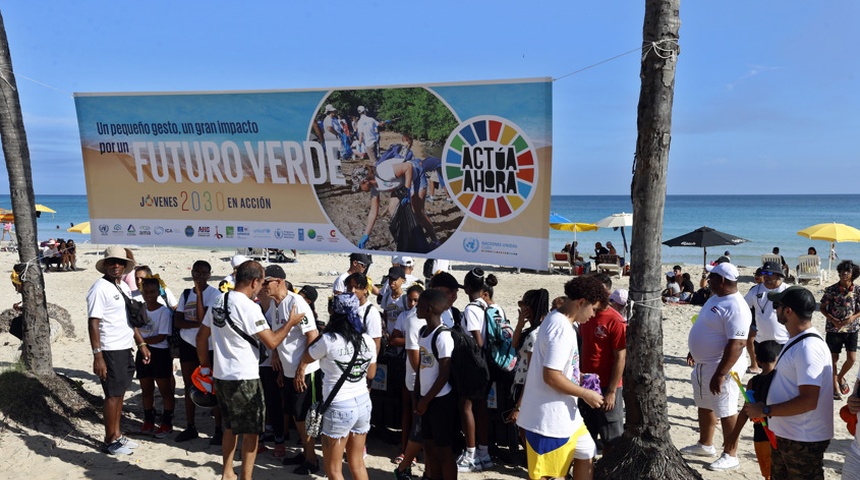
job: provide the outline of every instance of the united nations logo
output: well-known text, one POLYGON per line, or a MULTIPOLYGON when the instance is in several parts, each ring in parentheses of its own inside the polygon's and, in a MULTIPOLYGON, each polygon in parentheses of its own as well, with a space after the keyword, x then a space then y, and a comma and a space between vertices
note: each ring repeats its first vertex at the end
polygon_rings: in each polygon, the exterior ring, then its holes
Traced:
POLYGON ((109 225, 103 224, 99 224, 99 228, 98 226, 99 231, 102 235, 106 235, 109 233, 110 229, 109 225))
POLYGON ((479 247, 479 240, 474 237, 468 237, 463 240, 463 247, 466 252, 473 253, 478 251, 479 247))

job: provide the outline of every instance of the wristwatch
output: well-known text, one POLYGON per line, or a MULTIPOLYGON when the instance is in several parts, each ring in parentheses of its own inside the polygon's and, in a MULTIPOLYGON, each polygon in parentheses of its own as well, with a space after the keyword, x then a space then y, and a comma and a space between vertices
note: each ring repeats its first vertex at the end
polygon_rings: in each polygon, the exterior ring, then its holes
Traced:
POLYGON ((101 348, 96 348, 92 350, 93 355, 95 355, 102 352, 101 348))
POLYGON ((771 415, 771 406, 767 405, 765 405, 762 410, 762 412, 765 416, 770 417, 771 415))

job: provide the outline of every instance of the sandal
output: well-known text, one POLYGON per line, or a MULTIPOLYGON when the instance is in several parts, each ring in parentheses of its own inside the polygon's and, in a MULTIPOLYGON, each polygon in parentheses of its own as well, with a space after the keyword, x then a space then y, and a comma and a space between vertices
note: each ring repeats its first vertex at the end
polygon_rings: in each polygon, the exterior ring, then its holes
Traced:
POLYGON ((842 400, 842 396, 841 394, 837 392, 838 393, 834 393, 833 398, 836 401, 840 401, 842 400))
POLYGON ((400 454, 392 460, 393 463, 397 465, 399 465, 404 459, 404 454, 402 453, 400 454))
POLYGON ((850 393, 850 388, 849 384, 845 381, 843 380, 840 384, 840 390, 843 395, 846 395, 850 393))

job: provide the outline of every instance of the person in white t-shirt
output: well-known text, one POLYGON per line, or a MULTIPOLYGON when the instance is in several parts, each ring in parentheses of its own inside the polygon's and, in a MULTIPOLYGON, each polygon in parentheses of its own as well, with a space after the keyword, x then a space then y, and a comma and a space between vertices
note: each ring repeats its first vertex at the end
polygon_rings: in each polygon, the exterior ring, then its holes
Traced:
POLYGON ((159 302, 161 287, 158 278, 146 278, 141 281, 142 296, 146 305, 149 322, 138 329, 150 351, 150 363, 144 363, 142 352, 138 351, 135 362, 137 377, 140 381, 144 421, 139 433, 146 435, 154 435, 158 433, 172 431, 172 421, 175 405, 175 381, 173 373, 173 360, 167 339, 172 332, 172 310, 159 302), (156 430, 155 423, 154 395, 156 383, 159 389, 163 403, 163 412, 160 426, 156 430))
POLYGON ((375 163, 377 158, 376 150, 379 138, 378 121, 368 115, 364 106, 358 106, 358 113, 361 115, 356 125, 359 136, 359 141, 364 147, 371 162, 375 163))
MULTIPOLYGON (((184 291, 180 296, 174 315, 174 327, 179 328, 181 341, 179 348, 180 354, 179 359, 185 390, 184 401, 186 424, 186 428, 175 437, 175 442, 185 442, 199 437, 195 424, 196 405, 191 401, 190 392, 193 387, 191 378, 194 371, 200 365, 196 349, 196 338, 200 324, 207 311, 221 295, 220 291, 208 284, 211 274, 211 266, 207 261, 199 260, 193 263, 191 270, 193 287, 184 291)), ((213 411, 215 418, 215 431, 210 440, 210 444, 220 446, 222 435, 220 411, 217 407, 213 411)))
POLYGON ((94 358, 93 371, 100 380, 105 396, 103 410, 105 431, 104 442, 104 451, 110 455, 131 454, 138 445, 122 434, 120 423, 125 392, 131 385, 135 367, 132 349, 136 345, 140 352, 143 364, 149 364, 151 354, 138 329, 130 326, 126 312, 126 302, 130 293, 128 286, 121 280, 124 275, 133 271, 136 262, 127 255, 126 249, 116 246, 106 248, 103 256, 95 265, 96 270, 104 275, 93 284, 86 296, 89 338, 94 358))
POLYGON ((289 329, 286 339, 277 347, 277 354, 273 359, 273 368, 283 372, 283 389, 284 413, 295 421, 299 437, 302 441, 304 452, 284 459, 284 465, 298 465, 292 473, 306 475, 319 472, 319 464, 314 448, 314 440, 306 434, 305 419, 311 405, 312 393, 308 387, 313 385, 312 377, 319 368, 319 362, 313 362, 306 365, 300 362, 309 344, 319 336, 315 318, 308 304, 303 298, 289 290, 286 284, 286 273, 279 265, 269 265, 265 271, 264 289, 272 300, 273 306, 272 330, 277 331, 283 328, 289 329), (294 309, 302 315, 291 320, 290 312, 294 309))
MULTIPOLYGON (((743 372, 746 368, 746 360, 743 355, 752 318, 750 309, 737 289, 738 269, 730 263, 724 262, 708 268, 708 286, 713 294, 703 306, 697 319, 690 331, 688 338, 689 353, 687 363, 694 367, 691 377, 700 426, 699 441, 695 444, 681 449, 682 454, 710 457, 716 454, 713 437, 718 417, 725 437, 734 430, 738 409, 739 388, 730 375, 730 371, 743 372)), ((707 466, 712 470, 724 470, 736 468, 740 465, 736 453, 736 445, 726 445, 720 458, 707 466)))
POLYGON ((381 299, 379 304, 384 316, 385 326, 385 334, 387 338, 393 333, 398 316, 406 309, 405 301, 406 301, 405 291, 403 287, 405 280, 405 270, 401 267, 391 267, 388 272, 386 285, 388 286, 387 290, 381 295, 381 299))
POLYGON ((349 269, 344 273, 339 275, 333 284, 332 292, 336 295, 347 292, 346 279, 348 276, 354 273, 366 273, 372 263, 372 259, 370 255, 361 253, 352 253, 349 257, 350 265, 349 269))
POLYGON ((582 387, 577 340, 573 322, 586 323, 593 317, 596 308, 608 301, 608 291, 597 277, 581 276, 568 281, 564 288, 566 297, 558 308, 546 316, 540 326, 527 374, 526 384, 516 424, 525 431, 529 479, 566 477, 572 462, 574 480, 593 478, 593 458, 596 453, 596 447, 577 408, 577 400, 582 399, 594 409, 603 406, 603 396, 598 392, 582 387))
MULTIPOLYGON (((744 298, 746 302, 753 311, 753 326, 750 330, 750 335, 754 341, 754 355, 758 355, 761 343, 767 341, 775 341, 781 345, 785 344, 789 337, 788 332, 785 327, 778 322, 777 315, 772 302, 767 298, 769 292, 781 292, 788 287, 782 282, 784 275, 779 262, 765 262, 760 270, 763 279, 763 283, 758 284, 751 288, 744 298)), ((751 365, 758 364, 751 359, 751 365)), ((750 373, 760 373, 756 371, 750 373)))
POLYGON ((327 477, 333 479, 343 479, 342 469, 344 452, 353 478, 368 478, 363 456, 367 435, 369 431, 372 406, 368 389, 368 379, 375 377, 377 356, 374 342, 367 333, 363 333, 364 325, 359 309, 359 301, 353 293, 336 295, 332 302, 332 314, 325 332, 307 348, 301 363, 308 363, 319 360, 324 377, 322 399, 332 397, 329 407, 323 414, 320 430, 323 442, 323 460, 327 477), (336 392, 334 388, 343 376, 344 380, 336 392))
MULTIPOLYGON (((486 396, 478 399, 461 398, 459 404, 462 429, 465 439, 465 449, 458 459, 457 463, 459 472, 473 472, 491 468, 493 464, 488 451, 489 437, 489 428, 486 396)), ((491 274, 486 276, 481 268, 473 268, 464 276, 463 287, 465 292, 469 297, 470 303, 463 309, 463 330, 469 332, 474 338, 478 347, 482 349, 487 339, 487 327, 485 319, 485 311, 489 307, 483 297, 488 289, 497 284, 496 277, 491 274)))
POLYGON ((215 393, 223 420, 223 438, 222 447, 223 469, 222 478, 237 478, 233 468, 233 462, 238 442, 237 435, 242 435, 241 462, 241 478, 251 479, 257 453, 259 436, 265 429, 265 409, 263 399, 263 389, 259 375, 260 353, 262 347, 274 350, 287 336, 289 329, 271 330, 260 307, 252 300, 263 287, 264 271, 261 265, 254 261, 246 261, 237 268, 235 289, 224 293, 206 313, 197 335, 196 342, 201 376, 213 376, 215 393), (209 345, 211 337, 213 356, 210 360, 209 345))
POLYGON ((777 437, 777 448, 772 450, 771 463, 771 478, 775 480, 793 478, 824 479, 824 454, 834 434, 833 415, 834 402, 831 397, 832 376, 833 372, 829 349, 820 334, 812 325, 812 315, 816 311, 817 303, 812 293, 802 286, 792 286, 781 292, 772 292, 767 295, 776 308, 779 322, 785 326, 790 336, 777 361, 776 369, 766 399, 752 404, 747 402, 742 409, 751 418, 767 418, 768 427, 777 437))
MULTIPOLYGON (((420 294, 415 314, 426 321, 426 326, 420 330, 419 341, 419 369, 414 390, 415 413, 421 416, 421 427, 426 457, 426 475, 430 478, 452 480, 457 478, 458 467, 451 448, 456 432, 457 395, 453 393, 449 381, 454 342, 450 331, 441 324, 441 315, 448 306, 446 293, 438 289, 429 289, 420 294)), ((397 478, 404 478, 396 472, 397 478)))
POLYGON ((404 474, 410 469, 413 460, 421 448, 420 437, 418 433, 420 426, 416 427, 413 414, 414 406, 412 401, 416 372, 420 360, 418 340, 421 327, 426 326, 426 321, 417 317, 416 307, 420 295, 425 289, 419 284, 409 287, 404 296, 406 309, 398 316, 389 345, 393 347, 406 349, 404 386, 402 390, 402 398, 403 404, 401 420, 402 430, 400 449, 400 454, 392 460, 404 474))
POLYGON ((375 305, 369 301, 369 282, 367 276, 362 273, 354 273, 347 278, 346 283, 348 293, 353 293, 360 303, 359 312, 361 316, 365 331, 374 341, 376 352, 380 351, 383 332, 383 327, 381 314, 375 305))

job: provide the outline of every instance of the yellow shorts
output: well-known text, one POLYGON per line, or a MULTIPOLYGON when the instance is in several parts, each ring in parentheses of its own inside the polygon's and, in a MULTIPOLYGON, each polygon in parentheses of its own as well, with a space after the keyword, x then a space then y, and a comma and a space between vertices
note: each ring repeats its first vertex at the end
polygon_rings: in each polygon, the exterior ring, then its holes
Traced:
POLYGON ((596 447, 584 423, 569 439, 548 437, 525 430, 529 479, 539 479, 543 477, 563 477, 567 475, 574 458, 581 459, 592 459, 596 452, 596 447))

